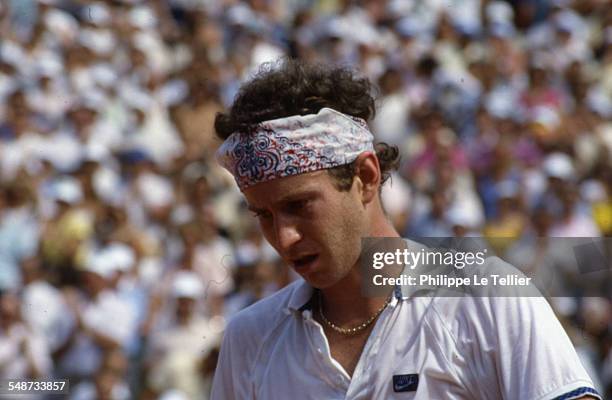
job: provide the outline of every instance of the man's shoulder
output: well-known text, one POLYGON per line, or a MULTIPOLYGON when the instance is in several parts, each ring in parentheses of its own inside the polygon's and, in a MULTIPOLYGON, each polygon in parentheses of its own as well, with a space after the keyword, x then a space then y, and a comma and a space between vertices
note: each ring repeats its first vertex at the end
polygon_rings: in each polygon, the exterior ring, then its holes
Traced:
POLYGON ((449 361, 460 366, 470 366, 473 381, 481 381, 481 388, 490 387, 494 389, 496 378, 512 383, 507 385, 508 398, 560 398, 572 393, 594 393, 592 381, 582 366, 571 341, 545 297, 539 296, 524 296, 520 292, 514 296, 485 296, 435 297, 430 300, 431 311, 428 323, 446 354, 453 354, 449 361), (522 379, 525 370, 531 377, 528 385, 522 379), (473 371, 490 371, 487 374, 473 371))
MULTIPOLYGON (((429 302, 430 314, 429 323, 437 329, 450 335, 456 344, 478 344, 483 347, 499 345, 498 340, 504 339, 517 341, 534 339, 538 336, 565 337, 565 333, 546 298, 533 286, 526 288, 500 288, 491 286, 482 290, 478 290, 455 297, 447 295, 433 295, 429 302)), ((497 257, 491 257, 479 271, 472 271, 472 276, 510 275, 523 276, 515 267, 497 257)))
POLYGON ((469 290, 456 297, 450 291, 443 291, 443 295, 433 294, 432 307, 447 320, 452 320, 451 316, 458 318, 462 321, 471 321, 475 323, 481 323, 489 320, 493 325, 500 319, 514 317, 521 320, 533 314, 547 313, 551 311, 550 306, 545 298, 533 284, 529 283, 522 286, 508 284, 504 286, 498 283, 503 279, 513 283, 521 279, 527 282, 524 274, 512 265, 497 257, 490 257, 481 268, 474 269, 457 275, 462 277, 469 276, 470 282, 469 290), (480 283, 482 286, 482 279, 488 280, 484 287, 475 287, 474 283, 477 279, 481 279, 480 283), (492 283, 492 276, 495 277, 496 283, 492 283))

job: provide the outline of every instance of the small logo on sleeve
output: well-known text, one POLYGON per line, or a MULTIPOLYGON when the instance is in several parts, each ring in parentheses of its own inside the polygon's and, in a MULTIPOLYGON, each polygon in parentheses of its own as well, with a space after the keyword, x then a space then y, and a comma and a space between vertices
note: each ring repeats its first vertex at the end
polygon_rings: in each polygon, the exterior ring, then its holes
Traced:
POLYGON ((393 386, 394 392, 407 392, 416 391, 418 386, 419 379, 417 374, 406 374, 402 375, 393 375, 393 386))

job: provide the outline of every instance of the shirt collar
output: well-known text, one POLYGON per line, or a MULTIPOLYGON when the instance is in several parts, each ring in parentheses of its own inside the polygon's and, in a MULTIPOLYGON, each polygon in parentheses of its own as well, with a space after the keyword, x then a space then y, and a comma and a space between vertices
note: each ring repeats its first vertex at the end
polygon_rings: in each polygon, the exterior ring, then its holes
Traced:
POLYGON ((396 288, 396 293, 399 293, 399 300, 407 300, 413 297, 418 295, 423 296, 427 296, 426 292, 430 292, 436 289, 435 287, 431 286, 427 287, 423 286, 397 285, 396 288))
MULTIPOLYGON (((289 299, 287 307, 283 310, 288 314, 293 313, 300 313, 306 310, 312 310, 312 297, 315 289, 302 279, 300 279, 293 291, 289 299)), ((405 295, 403 287, 397 285, 394 289, 393 294, 393 298, 390 304, 394 305, 398 302, 409 298, 411 294, 405 295)))
POLYGON ((290 296, 287 307, 285 308, 285 312, 290 313, 300 312, 309 307, 314 290, 315 289, 302 279, 300 279, 296 285, 290 296))

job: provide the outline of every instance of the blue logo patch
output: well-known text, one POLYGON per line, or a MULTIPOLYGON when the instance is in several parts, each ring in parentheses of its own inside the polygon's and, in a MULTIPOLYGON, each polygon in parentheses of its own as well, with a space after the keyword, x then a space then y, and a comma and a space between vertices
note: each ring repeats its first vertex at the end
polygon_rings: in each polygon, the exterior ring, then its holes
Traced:
POLYGON ((394 392, 407 392, 416 391, 418 386, 419 379, 417 374, 406 374, 402 375, 393 375, 393 386, 394 392))

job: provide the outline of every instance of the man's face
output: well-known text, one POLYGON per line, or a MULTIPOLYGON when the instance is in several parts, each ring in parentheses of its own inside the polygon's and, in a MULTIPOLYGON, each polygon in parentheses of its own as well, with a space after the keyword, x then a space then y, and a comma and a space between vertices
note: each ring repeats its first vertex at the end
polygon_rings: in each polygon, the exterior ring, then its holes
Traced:
POLYGON ((244 190, 250 208, 258 217, 264 236, 277 251, 284 261, 293 267, 295 271, 314 287, 323 288, 331 287, 345 277, 358 260, 361 247, 361 236, 367 236, 367 219, 365 210, 356 183, 349 191, 341 192, 334 186, 332 177, 325 171, 318 171, 260 183, 244 190))

